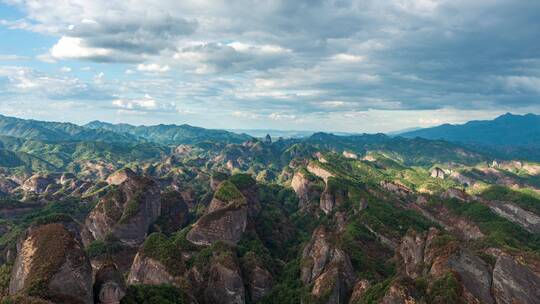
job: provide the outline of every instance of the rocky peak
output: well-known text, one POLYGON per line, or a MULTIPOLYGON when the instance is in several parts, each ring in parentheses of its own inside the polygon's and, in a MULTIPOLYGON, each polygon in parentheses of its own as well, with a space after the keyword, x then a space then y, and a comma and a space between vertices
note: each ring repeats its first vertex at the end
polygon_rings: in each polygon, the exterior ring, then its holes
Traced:
POLYGON ((343 151, 342 155, 346 158, 351 159, 358 159, 358 155, 352 152, 348 151, 343 151))
POLYGON ((444 170, 439 167, 436 167, 431 170, 431 177, 435 178, 444 179, 446 175, 444 170))
POLYGON ((233 183, 229 181, 221 183, 216 192, 212 201, 207 209, 207 211, 193 226, 186 238, 191 242, 198 245, 210 245, 219 241, 236 244, 242 236, 247 224, 248 208, 246 199, 244 196, 233 183))
POLYGON ((155 181, 146 177, 133 176, 123 181, 120 185, 111 187, 108 192, 98 203, 86 219, 85 226, 92 236, 86 241, 97 240, 102 240, 110 233, 124 243, 130 245, 137 245, 143 242, 149 227, 159 216, 161 210, 160 191, 159 187, 155 181))
POLYGON ((106 182, 110 185, 119 185, 131 178, 133 178, 137 176, 130 168, 125 168, 120 170, 119 170, 109 176, 106 180, 106 182))
POLYGON ((341 249, 334 246, 331 240, 332 236, 325 227, 320 227, 313 232, 312 238, 308 244, 304 247, 302 255, 301 281, 306 285, 313 284, 311 294, 317 299, 328 298, 327 303, 346 303, 350 295, 356 279, 355 273, 348 255, 341 249))
POLYGON ((42 193, 46 192, 47 187, 52 183, 55 181, 45 176, 39 174, 35 174, 26 180, 24 182, 21 186, 21 189, 27 192, 31 192, 39 194, 42 193))
POLYGON ((9 289, 10 294, 20 293, 59 303, 74 303, 89 304, 93 303, 92 286, 92 271, 89 260, 77 236, 62 223, 52 223, 29 228, 23 235, 18 245, 18 254, 12 271, 9 289))
POLYGON ((316 164, 314 163, 310 163, 307 167, 306 169, 312 174, 322 179, 325 183, 325 185, 328 181, 328 178, 336 176, 327 170, 322 168, 316 164))
POLYGON ((124 279, 114 263, 109 262, 102 265, 95 275, 94 292, 94 296, 96 303, 101 304, 119 304, 121 300, 126 294, 126 287, 124 281, 124 279))

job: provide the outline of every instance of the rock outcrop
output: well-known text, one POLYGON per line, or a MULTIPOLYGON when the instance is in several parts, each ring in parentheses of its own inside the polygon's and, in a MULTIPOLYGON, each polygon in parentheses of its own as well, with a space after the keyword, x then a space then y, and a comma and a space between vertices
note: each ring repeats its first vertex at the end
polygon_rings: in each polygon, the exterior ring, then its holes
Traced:
POLYGON ((334 247, 330 239, 331 235, 323 226, 314 231, 311 241, 304 247, 302 257, 301 279, 304 284, 314 284, 311 293, 315 298, 322 299, 328 299, 326 303, 347 303, 353 287, 355 283, 356 277, 350 260, 347 254, 339 248, 334 247))
POLYGON ((273 280, 272 276, 263 263, 259 259, 256 253, 249 251, 242 259, 242 263, 243 274, 244 280, 246 284, 248 293, 250 297, 250 302, 255 303, 261 299, 271 291, 273 284, 273 280))
POLYGON ((92 269, 88 258, 78 237, 74 233, 71 228, 61 223, 52 223, 29 228, 22 237, 18 245, 18 252, 11 276, 9 290, 10 294, 20 293, 58 303, 74 303, 93 304, 92 279, 92 269))
POLYGON ((357 281, 353 289, 353 291, 349 301, 349 304, 355 304, 359 302, 364 295, 367 289, 368 290, 371 286, 371 285, 369 281, 365 279, 362 279, 357 281))
POLYGON ((497 259, 493 271, 493 291, 497 304, 532 303, 537 303, 540 299, 540 275, 537 268, 535 272, 523 262, 521 258, 512 256, 505 254, 501 254, 497 259))
POLYGON ((434 178, 444 179, 446 175, 443 169, 439 168, 440 167, 436 167, 432 169, 430 175, 434 178))
MULTIPOLYGON (((494 303, 494 299, 490 290, 492 281, 490 268, 482 259, 459 247, 457 241, 445 240, 435 228, 431 228, 428 233, 421 234, 411 231, 404 236, 401 243, 396 252, 397 257, 401 264, 403 274, 408 278, 415 279, 421 276, 429 276, 434 281, 441 278, 450 273, 457 276, 463 298, 467 299, 467 303, 494 303)), ((400 288, 396 287, 396 294, 405 294, 402 292, 397 292, 400 288)))
POLYGON ((201 217, 193 226, 186 238, 191 242, 198 245, 210 245, 219 241, 235 244, 240 240, 246 228, 248 212, 247 201, 243 194, 239 191, 235 185, 228 181, 221 183, 212 201, 208 207, 206 214, 201 217))
POLYGON ((189 221, 189 211, 188 207, 183 198, 180 192, 176 191, 172 191, 161 194, 161 209, 160 216, 156 222, 159 227, 160 231, 166 234, 171 234, 181 229, 187 225, 189 221))
POLYGON ((465 192, 462 190, 454 188, 450 188, 443 192, 441 196, 444 199, 455 199, 462 202, 466 202, 470 201, 471 197, 465 192))
POLYGON ((147 233, 149 226, 159 217, 161 209, 160 194, 160 189, 156 182, 149 178, 136 176, 127 179, 119 185, 112 188, 99 202, 86 219, 85 225, 91 236, 90 239, 86 238, 86 242, 97 240, 103 240, 108 234, 112 234, 123 243, 134 246, 142 243, 147 233))
POLYGON ((232 255, 225 252, 220 254, 221 255, 212 258, 210 269, 210 276, 208 280, 206 289, 204 293, 205 303, 225 304, 243 304, 246 302, 244 285, 242 278, 240 269, 237 264, 232 255))
POLYGON ((128 168, 124 168, 124 169, 119 170, 109 176, 106 180, 106 182, 110 185, 119 185, 126 181, 127 180, 133 178, 137 176, 132 170, 128 168))
POLYGON ((325 183, 326 184, 327 183, 329 178, 332 177, 336 176, 327 170, 325 169, 324 169, 317 165, 313 163, 311 163, 306 167, 307 171, 316 176, 322 179, 325 183))
POLYGON ((346 158, 351 159, 358 159, 358 155, 352 152, 348 151, 343 151, 342 155, 346 158))
POLYGON ((300 209, 304 209, 310 206, 310 202, 314 202, 317 198, 321 196, 324 186, 323 181, 317 177, 312 175, 308 172, 299 171, 294 174, 291 182, 291 186, 295 192, 299 200, 299 205, 300 209))
POLYGON ((166 266, 160 262, 152 258, 144 256, 140 251, 135 257, 127 279, 127 284, 130 285, 140 284, 157 285, 166 284, 178 286, 179 280, 168 271, 166 266))
POLYGON ((540 216, 536 215, 536 214, 526 210, 514 204, 506 202, 494 201, 483 201, 489 208, 502 217, 507 219, 519 225, 526 230, 532 233, 540 233, 540 216))
POLYGON ((26 192, 30 192, 34 193, 39 194, 46 192, 47 189, 54 181, 49 178, 48 177, 37 174, 36 174, 24 181, 25 182, 21 185, 21 189, 26 192))
POLYGON ((105 263, 97 272, 95 276, 94 291, 94 298, 97 304, 119 304, 121 300, 126 294, 126 288, 122 274, 118 270, 116 266, 112 263, 105 263))

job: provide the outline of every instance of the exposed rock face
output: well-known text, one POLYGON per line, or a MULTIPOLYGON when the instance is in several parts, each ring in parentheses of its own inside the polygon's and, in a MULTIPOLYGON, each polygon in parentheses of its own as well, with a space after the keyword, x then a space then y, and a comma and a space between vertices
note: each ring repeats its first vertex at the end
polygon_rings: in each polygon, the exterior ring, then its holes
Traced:
POLYGON ((441 196, 444 199, 456 199, 463 202, 466 202, 470 200, 470 196, 462 190, 454 188, 450 188, 444 192, 441 196))
POLYGON ((346 158, 353 159, 358 159, 357 153, 356 155, 355 153, 348 151, 343 151, 342 155, 346 158))
POLYGON ((241 271, 231 255, 223 255, 218 258, 213 258, 211 263, 210 274, 207 287, 205 291, 204 296, 206 303, 227 304, 245 304, 245 293, 244 284, 241 275, 241 271))
POLYGON ((21 187, 21 189, 27 192, 31 192, 39 194, 45 192, 50 184, 54 182, 48 178, 47 177, 36 174, 25 180, 21 187))
POLYGON ((77 236, 65 226, 59 223, 52 223, 28 229, 18 245, 18 254, 12 272, 9 289, 10 294, 21 293, 60 303, 80 303, 89 304, 93 303, 92 284, 92 271, 89 260, 77 236))
MULTIPOLYGON (((432 227, 427 234, 421 234, 411 231, 405 236, 396 253, 403 266, 402 270, 407 277, 414 279, 424 275, 429 275, 434 279, 441 278, 447 273, 451 272, 458 276, 460 282, 462 287, 463 297, 467 299, 468 303, 495 303, 490 291, 492 279, 489 266, 481 259, 465 250, 459 248, 459 246, 456 242, 452 241, 442 244, 435 242, 439 236, 439 232, 432 227)), ((396 287, 395 295, 408 296, 404 290, 396 287)), ((399 303, 390 301, 388 303, 399 303)))
POLYGON ((130 271, 128 276, 127 283, 128 285, 141 284, 155 285, 166 284, 174 285, 178 286, 178 281, 173 275, 169 273, 164 265, 158 261, 149 257, 144 256, 139 252, 135 257, 130 271))
POLYGON ((128 168, 124 168, 124 169, 118 171, 110 175, 106 180, 106 182, 110 185, 119 185, 131 178, 137 177, 136 176, 136 175, 132 170, 128 168))
POLYGON ((308 284, 313 283, 312 295, 318 298, 328 297, 328 303, 346 303, 356 279, 352 265, 348 256, 343 250, 333 247, 329 240, 330 234, 322 227, 315 230, 313 234, 312 239, 304 248, 302 256, 303 266, 301 269, 301 279, 304 284, 308 284))
POLYGON ((249 289, 250 297, 253 302, 257 302, 270 292, 272 288, 272 276, 267 270, 257 266, 256 268, 251 271, 249 277, 248 275, 247 281, 249 289))
POLYGON ((310 191, 309 187, 310 183, 309 179, 306 178, 302 172, 297 172, 293 177, 291 184, 291 186, 297 195, 298 199, 299 197, 299 202, 300 206, 306 206, 310 199, 309 192, 310 191))
POLYGON ((320 199, 320 203, 319 205, 322 211, 326 214, 330 213, 335 207, 343 203, 348 196, 348 192, 343 189, 331 189, 327 186, 321 195, 320 199))
POLYGON ((371 287, 371 285, 368 280, 362 279, 358 281, 357 282, 353 289, 353 291, 349 301, 349 304, 354 304, 359 302, 362 297, 365 293, 365 291, 371 287))
POLYGON ((540 299, 540 274, 534 272, 528 267, 519 262, 519 260, 514 257, 505 254, 501 254, 497 259, 493 272, 493 289, 496 301, 499 304, 530 303, 537 303, 540 299))
POLYGON ((417 303, 413 296, 411 291, 405 286, 396 282, 390 286, 388 290, 384 296, 381 300, 380 304, 415 304, 417 303))
POLYGON ((470 295, 465 294, 466 298, 472 296, 473 299, 478 299, 482 303, 494 303, 494 301, 490 291, 492 279, 489 267, 482 259, 466 251, 462 250, 448 258, 448 267, 458 274, 461 282, 464 288, 465 293, 470 293, 470 295))
POLYGON ((489 208, 502 217, 507 219, 519 225, 529 232, 534 233, 540 233, 540 216, 533 213, 513 204, 505 202, 493 201, 485 201, 489 208))
POLYGON ((71 183, 76 180, 76 178, 75 174, 71 173, 63 173, 60 178, 60 184, 65 185, 69 183, 71 183))
POLYGON ((198 245, 210 245, 218 241, 223 241, 229 243, 236 244, 241 238, 246 228, 247 223, 248 209, 246 199, 240 191, 231 183, 227 181, 222 183, 216 192, 215 196, 207 210, 207 213, 200 218, 193 226, 186 238, 191 242, 198 245), (228 195, 220 195, 225 192, 228 195))
POLYGON ((475 240, 484 237, 484 235, 476 224, 465 217, 459 216, 451 212, 444 206, 434 206, 427 208, 418 203, 410 207, 418 211, 427 218, 441 225, 447 231, 455 235, 464 240, 475 240))
POLYGON ((333 177, 335 175, 326 170, 316 165, 316 164, 311 163, 307 166, 307 170, 314 175, 324 180, 325 184, 328 182, 328 178, 333 177))
POLYGON ((121 274, 113 263, 106 263, 98 270, 95 276, 94 291, 94 297, 97 303, 106 304, 119 304, 121 300, 126 294, 126 287, 124 283, 124 280, 121 274))
POLYGON ((130 245, 137 245, 143 242, 149 227, 158 217, 161 211, 160 190, 157 184, 151 179, 144 177, 133 177, 126 180, 117 187, 110 190, 109 193, 102 198, 86 219, 85 226, 90 233, 93 239, 100 240, 104 239, 106 235, 110 233, 124 243, 130 245))
POLYGON ((380 184, 382 188, 395 193, 401 196, 406 196, 412 193, 412 190, 404 185, 398 182, 382 181, 380 184))
POLYGON ((159 225, 163 233, 167 234, 171 234, 187 225, 189 218, 189 210, 187 205, 184 201, 180 192, 175 191, 171 191, 161 195, 161 207, 160 218, 158 219, 159 225))
POLYGON ((14 190, 19 186, 18 183, 17 183, 11 179, 3 177, 0 177, 0 193, 2 193, 6 194, 10 193, 14 190))
POLYGON ((436 167, 431 170, 431 177, 436 178, 444 179, 445 177, 445 171, 438 167, 436 167))
POLYGON ((415 279, 421 275, 423 271, 424 253, 426 245, 426 236, 412 232, 404 236, 401 243, 397 249, 404 263, 405 268, 405 272, 410 278, 415 279))

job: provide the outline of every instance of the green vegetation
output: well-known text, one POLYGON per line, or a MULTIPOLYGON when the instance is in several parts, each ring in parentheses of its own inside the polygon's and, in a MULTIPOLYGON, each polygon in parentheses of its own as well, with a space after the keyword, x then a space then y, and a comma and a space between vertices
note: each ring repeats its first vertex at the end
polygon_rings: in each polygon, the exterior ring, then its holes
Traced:
POLYGON ((341 236, 340 243, 341 248, 348 253, 354 269, 357 269, 359 277, 373 280, 394 275, 395 271, 394 266, 387 261, 392 257, 393 253, 378 243, 376 237, 363 226, 357 219, 354 219, 347 224, 345 231, 341 236))
POLYGON ((221 183, 215 194, 215 197, 220 200, 224 202, 229 202, 237 200, 245 200, 244 196, 242 194, 238 189, 232 182, 228 181, 223 181, 225 182, 221 183))
POLYGON ((525 209, 540 215, 540 194, 532 190, 528 189, 514 190, 504 186, 498 185, 492 185, 481 194, 485 198, 489 200, 493 200, 514 202, 525 209))
POLYGON ((162 304, 183 304, 188 303, 188 299, 185 293, 181 289, 167 285, 132 285, 128 287, 126 296, 121 300, 121 304, 153 304, 157 303, 162 304))
POLYGON ((455 275, 451 271, 449 273, 433 282, 428 290, 427 299, 426 303, 441 304, 456 304, 463 303, 461 287, 459 282, 455 275))
POLYGON ((92 242, 87 246, 86 251, 90 258, 99 258, 104 257, 111 256, 123 250, 124 248, 120 241, 115 237, 111 234, 108 234, 104 240, 96 240, 92 242))
POLYGON ((378 303, 380 299, 384 296, 390 287, 393 282, 394 278, 393 279, 392 277, 387 279, 372 286, 365 291, 365 293, 357 304, 374 304, 378 303))
POLYGON ((186 262, 179 253, 183 251, 188 251, 197 250, 197 247, 186 240, 187 229, 178 232, 172 236, 168 237, 160 233, 153 233, 148 236, 145 241, 142 248, 142 253, 146 256, 153 258, 165 265, 170 273, 174 275, 181 275, 186 269, 186 262))
POLYGON ((274 287, 271 292, 262 299, 261 299, 260 303, 265 304, 293 304, 302 303, 302 299, 306 297, 309 293, 309 289, 303 285, 299 278, 300 278, 300 260, 298 259, 290 262, 285 265, 281 274, 277 280, 278 282, 274 287))
POLYGON ((540 254, 540 236, 528 232, 516 224, 502 218, 489 209, 489 207, 477 202, 472 202, 465 204, 451 200, 443 203, 453 212, 459 215, 467 217, 479 225, 481 231, 488 236, 480 242, 482 246, 490 246, 518 249, 533 250, 540 254))
POLYGON ((235 185, 238 189, 243 190, 253 186, 257 183, 256 182, 252 177, 251 175, 247 174, 238 173, 233 175, 229 178, 229 181, 235 185))
POLYGON ((0 266, 0 299, 8 295, 9 283, 11 275, 11 267, 13 266, 6 264, 0 266))

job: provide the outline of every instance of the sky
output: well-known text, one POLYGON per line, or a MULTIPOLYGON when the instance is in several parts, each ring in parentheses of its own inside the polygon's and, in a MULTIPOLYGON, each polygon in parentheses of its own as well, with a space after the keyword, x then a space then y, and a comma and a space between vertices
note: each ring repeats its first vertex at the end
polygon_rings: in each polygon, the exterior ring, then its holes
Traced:
POLYGON ((136 124, 190 124, 209 128, 303 130, 354 132, 384 132, 480 119, 490 119, 506 112, 540 114, 540 0, 369 0, 359 1, 331 0, 260 1, 252 0, 207 1, 203 0, 122 0, 0 0, 0 114, 25 118, 83 123, 95 120, 136 124))

